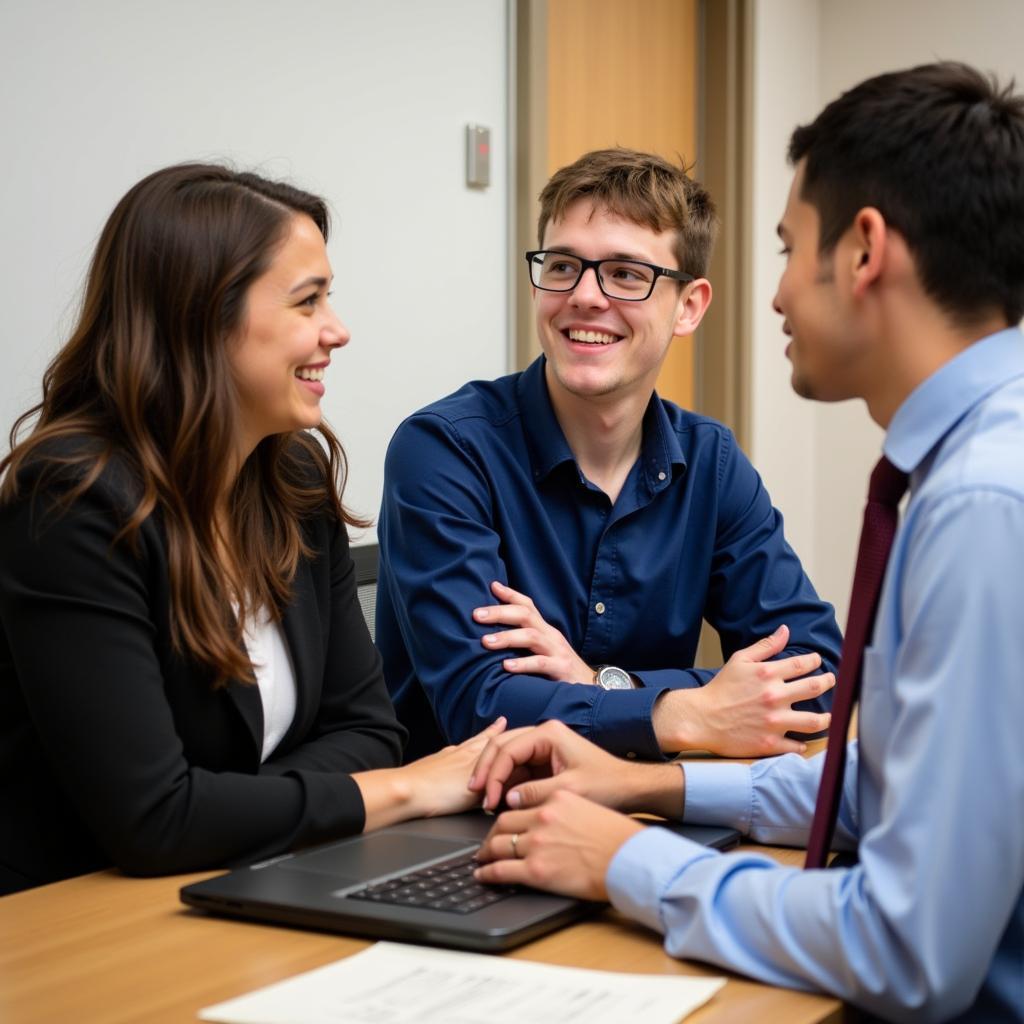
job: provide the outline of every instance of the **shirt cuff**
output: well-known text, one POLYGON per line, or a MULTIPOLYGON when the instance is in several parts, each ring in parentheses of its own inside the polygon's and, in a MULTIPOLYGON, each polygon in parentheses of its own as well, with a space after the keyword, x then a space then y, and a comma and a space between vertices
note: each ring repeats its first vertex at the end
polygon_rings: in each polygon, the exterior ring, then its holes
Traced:
POLYGON ((683 820, 692 824, 715 825, 727 825, 745 834, 750 832, 753 803, 753 786, 750 766, 743 764, 693 762, 684 763, 685 785, 685 799, 683 820))
POLYGON ((661 917, 661 905, 663 894, 677 877, 697 861, 718 856, 717 852, 685 838, 654 826, 649 826, 629 838, 619 849, 611 860, 606 875, 606 884, 610 902, 620 912, 656 931, 664 934, 666 929, 661 917))
POLYGON ((629 670, 646 688, 669 689, 679 689, 696 688, 706 684, 714 674, 712 670, 668 668, 670 669, 638 670, 629 670))
POLYGON ((664 760, 665 756, 659 746, 652 722, 653 706, 665 689, 644 688, 630 690, 601 690, 593 709, 593 720, 590 737, 594 743, 619 756, 649 760, 664 760))

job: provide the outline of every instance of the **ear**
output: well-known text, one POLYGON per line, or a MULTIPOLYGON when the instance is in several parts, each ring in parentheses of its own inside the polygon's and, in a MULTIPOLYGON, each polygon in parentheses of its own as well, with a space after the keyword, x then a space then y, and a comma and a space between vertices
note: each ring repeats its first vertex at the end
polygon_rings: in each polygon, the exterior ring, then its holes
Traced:
POLYGON ((710 305, 712 297, 712 287, 709 281, 703 278, 699 278, 683 286, 677 308, 673 331, 673 337, 689 336, 695 332, 710 305))
POLYGON ((848 267, 854 297, 862 298, 870 287, 879 279, 885 265, 886 249, 890 240, 887 223, 880 211, 873 207, 864 207, 856 213, 850 231, 850 244, 847 251, 848 267))

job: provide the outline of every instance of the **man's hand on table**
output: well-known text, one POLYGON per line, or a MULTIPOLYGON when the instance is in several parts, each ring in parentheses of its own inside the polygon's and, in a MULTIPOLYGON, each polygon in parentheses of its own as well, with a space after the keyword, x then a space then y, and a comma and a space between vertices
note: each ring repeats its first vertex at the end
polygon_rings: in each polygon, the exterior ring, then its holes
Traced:
POLYGON ((788 628, 782 625, 775 633, 732 655, 723 668, 703 687, 669 691, 656 701, 651 721, 661 749, 668 754, 688 750, 707 750, 726 757, 757 757, 804 751, 807 745, 786 736, 786 732, 817 733, 829 727, 830 714, 795 710, 793 704, 819 696, 836 685, 833 673, 806 676, 821 666, 821 657, 814 652, 773 661, 768 660, 785 649, 789 636, 788 628))

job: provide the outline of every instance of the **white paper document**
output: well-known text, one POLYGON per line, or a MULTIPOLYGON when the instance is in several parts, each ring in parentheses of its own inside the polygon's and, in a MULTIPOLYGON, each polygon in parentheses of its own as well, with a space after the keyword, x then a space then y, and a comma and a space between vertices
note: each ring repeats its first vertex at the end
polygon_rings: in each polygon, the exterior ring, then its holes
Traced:
POLYGON ((200 1011, 200 1019, 223 1024, 578 1024, 615 1024, 640 1019, 646 1024, 675 1024, 710 999, 726 982, 720 978, 625 974, 546 965, 480 954, 461 953, 380 941, 361 953, 200 1011))

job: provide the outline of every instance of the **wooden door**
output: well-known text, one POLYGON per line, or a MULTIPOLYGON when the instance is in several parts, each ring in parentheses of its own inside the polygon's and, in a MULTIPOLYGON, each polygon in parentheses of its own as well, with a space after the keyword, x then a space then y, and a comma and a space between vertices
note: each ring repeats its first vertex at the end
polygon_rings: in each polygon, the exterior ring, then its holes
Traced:
MULTIPOLYGON (((530 75, 530 82, 519 82, 520 146, 526 145, 533 155, 520 160, 521 172, 532 167, 532 178, 520 192, 520 201, 531 197, 530 215, 519 218, 526 231, 536 231, 535 203, 541 167, 545 178, 589 150, 619 145, 660 154, 671 161, 692 165, 696 158, 698 63, 698 0, 549 0, 545 3, 524 4, 520 13, 518 75, 530 75)), ((694 355, 692 338, 675 340, 657 383, 659 394, 687 408, 694 408, 694 355)), ((531 319, 519 326, 521 357, 537 352, 531 319)), ((520 302, 522 320, 530 307, 520 302)), ((533 232, 525 240, 532 246, 533 232)))

